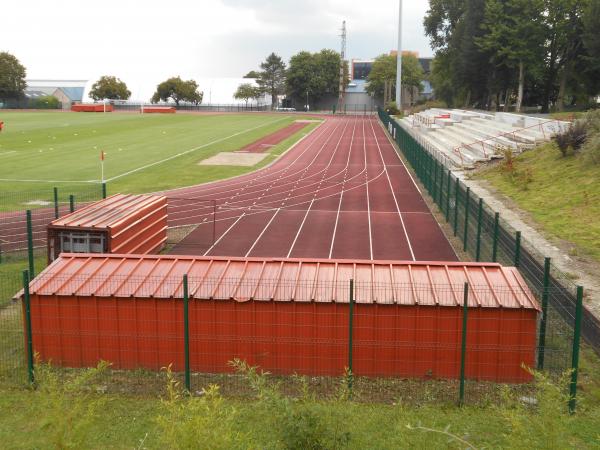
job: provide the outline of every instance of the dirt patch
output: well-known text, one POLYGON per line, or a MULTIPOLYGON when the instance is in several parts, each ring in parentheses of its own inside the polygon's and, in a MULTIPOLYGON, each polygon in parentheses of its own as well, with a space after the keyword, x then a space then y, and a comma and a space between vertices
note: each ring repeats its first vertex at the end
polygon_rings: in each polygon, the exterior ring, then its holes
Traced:
POLYGON ((235 153, 261 153, 279 143, 283 141, 308 125, 309 122, 299 120, 269 135, 263 137, 239 150, 235 153))
POLYGON ((239 166, 253 166, 257 164, 269 155, 268 153, 253 153, 231 152, 222 152, 199 162, 198 165, 216 165, 239 166))

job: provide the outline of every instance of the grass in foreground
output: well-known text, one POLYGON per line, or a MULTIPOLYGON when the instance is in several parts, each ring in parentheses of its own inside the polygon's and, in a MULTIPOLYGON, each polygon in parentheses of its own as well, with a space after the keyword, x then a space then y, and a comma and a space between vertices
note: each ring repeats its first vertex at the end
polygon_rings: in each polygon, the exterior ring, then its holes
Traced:
POLYGON ((401 404, 387 405, 358 403, 351 400, 344 383, 340 383, 337 398, 327 401, 320 400, 307 389, 294 398, 281 394, 280 388, 267 377, 238 361, 237 366, 255 399, 245 401, 223 398, 217 386, 209 386, 200 396, 188 397, 168 371, 163 379, 166 387, 163 399, 104 394, 100 383, 103 368, 87 370, 67 383, 44 365, 38 371, 39 384, 36 390, 3 389, 0 398, 0 437, 4 448, 210 448, 221 449, 244 448, 296 449, 371 448, 376 449, 399 448, 593 448, 600 444, 597 426, 600 420, 600 409, 581 405, 576 415, 568 415, 563 391, 543 377, 538 377, 534 405, 508 396, 502 401, 488 407, 428 406, 417 407, 401 404))
POLYGON ((600 195, 600 165, 585 164, 579 156, 562 157, 553 143, 547 143, 514 158, 512 170, 505 161, 478 173, 473 177, 487 180, 495 188, 503 194, 515 201, 520 208, 530 213, 535 220, 548 233, 576 245, 572 252, 593 257, 596 261, 600 261, 600 195))

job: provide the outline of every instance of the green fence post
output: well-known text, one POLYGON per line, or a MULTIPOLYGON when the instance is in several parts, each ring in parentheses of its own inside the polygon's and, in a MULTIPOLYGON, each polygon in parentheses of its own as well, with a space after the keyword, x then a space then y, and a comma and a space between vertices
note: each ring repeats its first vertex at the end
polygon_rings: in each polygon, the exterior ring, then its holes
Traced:
POLYGON ((446 198, 446 222, 449 222, 450 202, 451 184, 451 169, 448 169, 447 179, 446 198))
POLYGON ((431 157, 432 175, 432 189, 431 196, 432 194, 432 199, 435 204, 437 197, 437 175, 438 169, 437 160, 433 157, 431 157))
POLYGON ((102 198, 105 199, 106 199, 107 195, 107 189, 106 182, 102 182, 102 198))
POLYGON ((463 302, 463 316, 462 327, 461 350, 460 373, 459 401, 459 405, 462 406, 464 403, 465 377, 466 348, 467 338, 467 329, 468 307, 468 291, 469 285, 465 281, 464 285, 463 302))
POLYGON ((59 188, 55 187, 53 189, 54 207, 55 219, 59 218, 59 214, 58 195, 58 189, 59 188))
POLYGON ((518 268, 520 263, 521 243, 521 232, 517 230, 515 238, 515 248, 514 265, 517 269, 518 268))
POLYGON ((188 393, 191 392, 190 369, 189 346, 189 306, 188 283, 188 278, 187 274, 183 274, 183 286, 184 332, 184 353, 185 375, 185 386, 188 393))
POLYGON ((349 317, 348 352, 348 388, 351 394, 353 383, 353 325, 354 303, 354 281, 352 278, 349 283, 349 317))
POLYGON ((569 411, 571 414, 575 412, 576 406, 577 385, 579 364, 580 336, 581 338, 581 325, 583 310, 583 286, 577 286, 577 299, 575 316, 574 333, 572 356, 572 363, 571 370, 572 368, 570 390, 569 411))
POLYGON ((443 194, 444 192, 444 173, 445 173, 443 165, 440 162, 440 178, 439 195, 438 203, 443 214, 444 210, 443 194))
POLYGON ((23 295, 25 310, 26 346, 27 357, 28 379, 30 383, 34 383, 34 358, 33 353, 32 332, 31 319, 30 296, 29 285, 30 279, 28 270, 23 270, 23 281, 24 297, 23 295))
POLYGON ((483 203, 483 199, 479 197, 478 212, 478 216, 477 233, 476 256, 476 261, 478 262, 480 261, 481 247, 481 241, 482 223, 483 203))
POLYGON ((468 244, 468 221, 469 217, 470 195, 470 187, 467 187, 466 191, 465 210, 464 228, 463 241, 463 251, 467 252, 468 244))
POLYGON ((75 210, 75 205, 74 196, 72 193, 69 197, 69 201, 70 211, 72 214, 75 210))
POLYGON ((33 238, 32 223, 31 210, 26 210, 26 221, 27 237, 28 253, 29 275, 31 279, 35 277, 34 264, 34 259, 33 238))
POLYGON ((538 363, 538 370, 542 370, 544 366, 545 346, 545 339, 547 323, 547 313, 549 294, 550 268, 551 258, 546 257, 544 260, 544 272, 542 296, 542 315, 540 325, 539 340, 538 363))
POLYGON ((459 185, 460 182, 457 176, 455 184, 455 197, 454 218, 454 227, 453 232, 454 236, 457 236, 458 218, 458 205, 459 185))
POLYGON ((493 238, 492 259, 493 262, 497 262, 497 252, 499 236, 499 213, 495 211, 494 223, 493 238))

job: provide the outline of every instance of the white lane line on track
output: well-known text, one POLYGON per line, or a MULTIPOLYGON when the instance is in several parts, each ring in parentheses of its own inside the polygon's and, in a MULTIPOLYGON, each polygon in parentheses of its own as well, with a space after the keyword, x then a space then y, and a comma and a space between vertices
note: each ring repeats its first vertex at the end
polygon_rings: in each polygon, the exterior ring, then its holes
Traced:
MULTIPOLYGON (((373 260, 373 243, 372 234, 371 213, 370 208, 369 189, 368 174, 367 157, 366 140, 364 120, 362 120, 363 134, 363 144, 364 162, 366 171, 365 172, 366 187, 367 209, 369 236, 370 259, 373 260)), ((385 164, 383 164, 384 169, 385 171, 385 164)))
POLYGON ((341 189, 340 198, 337 211, 335 224, 332 234, 329 255, 329 259, 333 258, 332 257, 333 249, 339 221, 339 217, 345 188, 347 174, 350 158, 352 151, 352 147, 354 140, 356 125, 356 120, 355 118, 351 137, 345 173, 344 178, 341 189))
POLYGON ((286 256, 288 258, 289 258, 293 250, 299 236, 306 220, 312 208, 312 206, 314 202, 314 197, 311 201, 309 206, 299 227, 294 239, 286 256))
POLYGON ((273 221, 280 211, 280 207, 271 218, 262 231, 256 239, 248 251, 245 255, 245 257, 248 257, 256 245, 269 227, 273 221))
POLYGON ((413 261, 416 260, 412 245, 407 231, 402 213, 399 206, 387 168, 383 156, 375 130, 373 126, 372 120, 370 120, 371 128, 375 139, 381 160, 384 167, 390 190, 393 196, 396 207, 404 232, 411 255, 413 261))
POLYGON ((203 255, 203 256, 207 256, 209 252, 213 249, 234 226, 246 215, 246 213, 242 213, 237 219, 211 246, 203 255))
MULTIPOLYGON (((348 122, 346 122, 338 140, 335 148, 333 152, 323 173, 321 181, 318 186, 316 191, 312 191, 313 197, 310 203, 302 222, 299 227, 293 242, 292 243, 288 252, 287 257, 290 257, 299 236, 302 230, 314 202, 317 198, 317 196, 320 190, 320 186, 322 182, 325 178, 328 169, 331 165, 332 161, 339 149, 340 145, 345 133, 348 126, 348 122)), ((323 146, 320 150, 321 150, 325 147, 323 146)), ((337 176, 337 174, 334 175, 337 176)))
MULTIPOLYGON (((277 209, 279 206, 268 207, 264 205, 257 205, 252 209, 259 209, 256 207, 260 207, 264 209, 251 213, 245 215, 256 214, 277 209)), ((322 200, 336 196, 340 194, 340 190, 323 196, 322 197, 314 198, 314 200, 322 200)), ((344 190, 346 193, 362 187, 367 183, 363 182, 344 190)), ((385 171, 381 170, 378 174, 366 182, 370 183, 376 181, 380 177, 384 175, 385 171)), ((297 203, 289 204, 285 207, 288 209, 291 207, 303 205, 309 202, 307 201, 300 201, 297 203)), ((245 211, 249 210, 248 206, 242 206, 238 207, 232 207, 229 211, 236 211, 234 210, 245 211)), ((172 222, 190 219, 189 215, 187 218, 170 220, 172 222)), ((217 219, 217 221, 223 221, 233 219, 231 217, 221 219, 217 219)), ((352 178, 356 178, 363 174, 361 173, 353 176, 352 178)), ((300 197, 307 194, 303 194, 296 197, 300 197)), ((208 216, 212 216, 211 212, 208 216)), ((198 216, 190 216, 194 218, 198 216)), ((343 183, 339 183, 341 186, 343 183)), ((274 201, 268 202, 273 203, 274 201)))
POLYGON ((255 130, 287 119, 287 117, 283 117, 257 126, 240 131, 230 135, 187 150, 155 162, 147 164, 135 169, 123 173, 105 180, 107 182, 113 181, 151 167, 171 160, 198 150, 217 143, 222 142, 236 136, 250 132, 255 130))

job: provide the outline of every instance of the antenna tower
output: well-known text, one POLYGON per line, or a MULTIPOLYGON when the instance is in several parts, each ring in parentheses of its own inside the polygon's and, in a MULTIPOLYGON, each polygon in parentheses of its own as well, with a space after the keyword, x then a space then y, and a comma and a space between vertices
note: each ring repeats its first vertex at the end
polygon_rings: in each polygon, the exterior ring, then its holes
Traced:
POLYGON ((344 104, 344 88, 345 84, 344 73, 344 69, 346 54, 346 23, 344 20, 342 24, 341 35, 341 44, 339 81, 339 89, 338 104, 337 108, 339 112, 341 112, 344 104))

